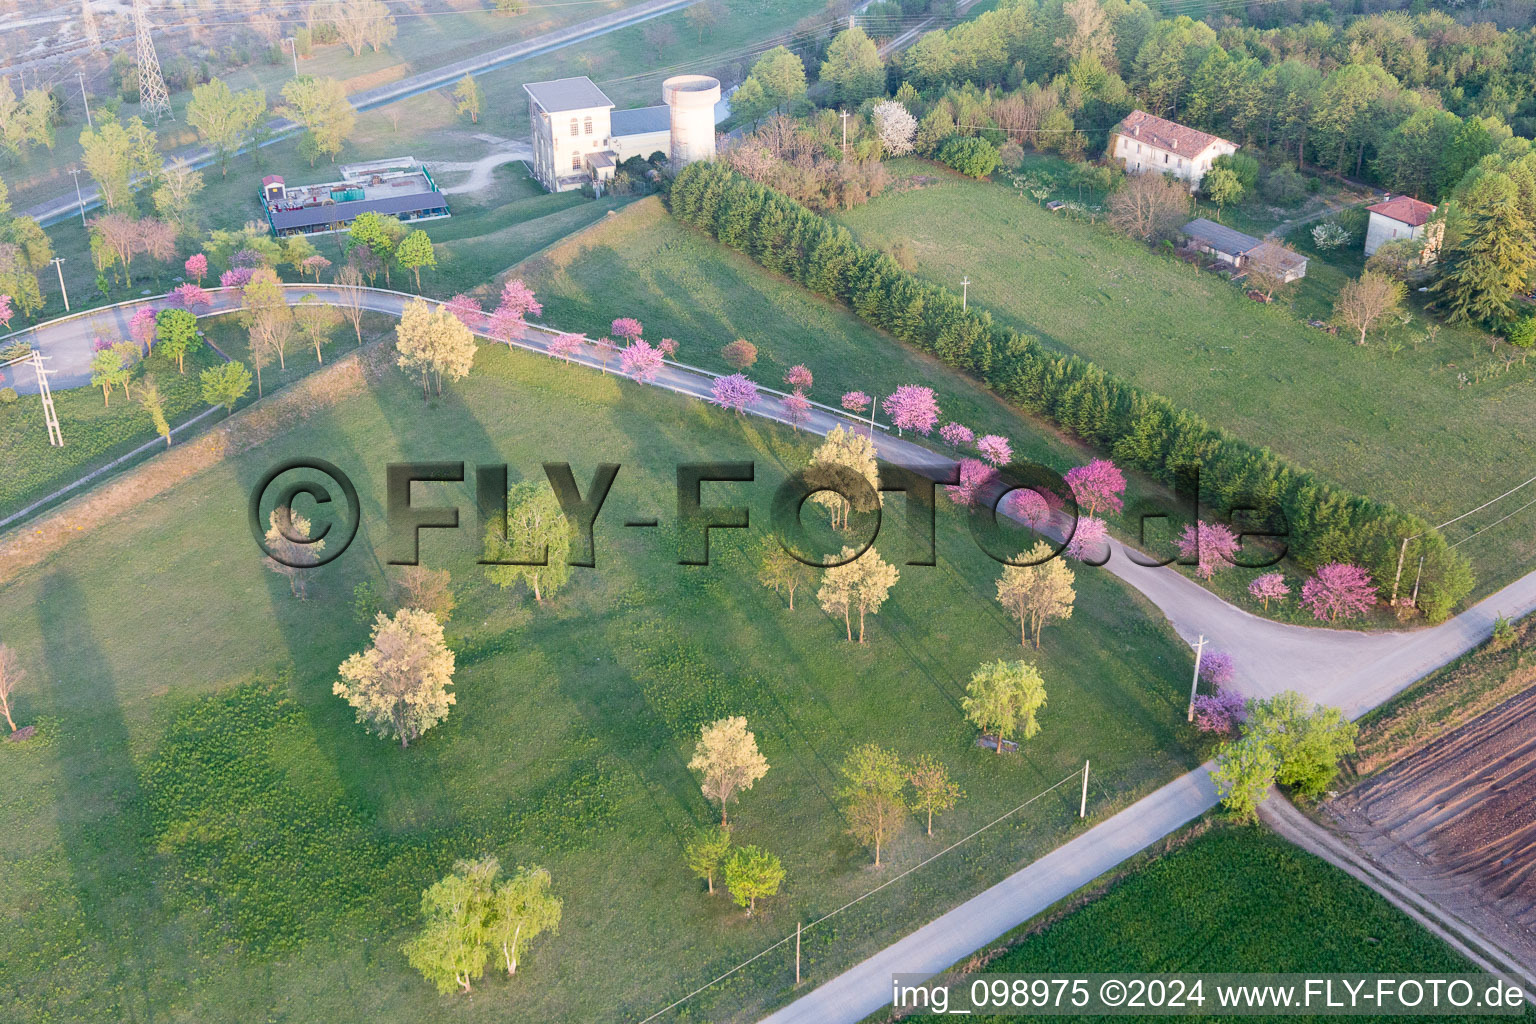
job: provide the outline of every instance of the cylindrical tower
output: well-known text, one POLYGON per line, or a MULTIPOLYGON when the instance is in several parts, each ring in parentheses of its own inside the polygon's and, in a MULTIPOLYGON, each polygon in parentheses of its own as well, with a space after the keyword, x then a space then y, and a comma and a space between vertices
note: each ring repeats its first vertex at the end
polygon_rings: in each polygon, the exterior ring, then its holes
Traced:
POLYGON ((694 161, 712 159, 715 155, 715 128, 714 109, 721 95, 721 84, 716 78, 702 75, 683 75, 666 79, 663 84, 663 100, 670 109, 670 160, 674 171, 694 161))

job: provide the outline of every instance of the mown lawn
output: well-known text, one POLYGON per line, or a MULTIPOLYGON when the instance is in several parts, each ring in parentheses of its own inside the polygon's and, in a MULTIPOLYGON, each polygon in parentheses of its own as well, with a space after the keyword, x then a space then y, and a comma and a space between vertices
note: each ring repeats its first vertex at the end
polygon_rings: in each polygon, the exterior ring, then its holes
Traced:
MULTIPOLYGON (((1092 757, 1094 817, 1150 790, 1200 757, 1180 713, 1190 654, 1150 608, 1106 573, 1080 571, 1076 615, 1048 631, 1038 659, 1051 693, 1040 732, 1016 758, 980 750, 958 707, 963 684, 980 660, 1021 655, 1015 629, 992 601, 996 571, 947 505, 940 513, 938 567, 908 567, 861 648, 803 592, 793 613, 757 583, 740 534, 716 533, 713 567, 680 569, 672 525, 677 461, 753 459, 755 485, 709 485, 705 501, 747 502, 762 525, 773 486, 808 456, 811 438, 610 377, 502 348, 482 349, 472 376, 430 403, 391 368, 371 391, 295 421, 284 437, 224 463, 77 542, 0 590, 0 632, 30 670, 18 717, 43 725, 38 741, 1 745, 0 874, 0 961, 7 964, 0 1018, 33 1020, 261 1020, 636 1020, 1075 771, 1092 757), (331 689, 336 664, 367 641, 352 604, 356 583, 382 584, 384 466, 404 458, 509 463, 514 480, 547 460, 570 460, 583 481, 600 460, 623 465, 598 527, 598 563, 542 608, 487 584, 470 535, 425 534, 423 560, 451 570, 460 603, 448 629, 460 658, 451 718, 409 751, 363 734, 331 689), (540 943, 513 984, 489 977, 472 1000, 440 997, 408 969, 397 947, 415 924, 418 891, 463 855, 547 865, 566 904, 560 933, 540 943), (779 852, 789 872, 785 891, 751 919, 689 877, 680 855, 688 834, 713 818, 685 767, 699 723, 725 712, 746 713, 772 768, 732 814, 740 838, 779 852), (351 551, 319 573, 311 600, 300 603, 262 564, 244 523, 248 487, 275 461, 297 456, 328 458, 352 476, 363 499, 362 530, 351 551), (880 874, 847 836, 835 802, 836 768, 850 746, 868 740, 945 759, 970 795, 927 839, 910 826, 880 874), (660 514, 660 531, 623 530, 622 521, 660 514)), ((819 981, 1040 854, 1080 827, 1072 785, 804 937, 808 977, 819 981)), ((791 962, 771 956, 694 1006, 691 1019, 744 1020, 789 993, 791 962)), ((418 486, 418 501, 456 500, 474 519, 472 486, 418 486)), ((774 302, 781 321, 798 310, 771 280, 743 301, 774 302)), ((845 338, 861 328, 831 309, 825 316, 845 338)))
MULTIPOLYGON (((922 274, 957 289, 962 276, 970 276, 970 298, 1005 323, 1090 359, 1201 414, 1253 443, 1266 446, 1345 486, 1440 522, 1476 506, 1529 477, 1529 460, 1517 439, 1536 429, 1536 408, 1530 401, 1536 366, 1518 362, 1510 372, 1463 387, 1457 376, 1487 362, 1487 345, 1470 332, 1444 329, 1430 342, 1422 315, 1362 347, 1305 325, 1300 315, 1318 316, 1332 299, 1315 291, 1319 283, 1336 289, 1345 276, 1333 267, 1317 267, 1315 282, 1298 292, 1296 312, 1282 302, 1267 308, 1249 301, 1235 286, 1096 226, 1052 214, 1005 185, 964 179, 934 164, 911 161, 895 164, 900 185, 864 207, 836 215, 864 242, 884 248, 906 241, 922 274)), ((1527 517, 1513 517, 1462 546, 1477 568, 1480 595, 1520 574, 1536 552, 1527 517)), ((1507 502, 1454 527, 1448 539, 1458 542, 1520 504, 1507 502)))
MULTIPOLYGON (((1475 970, 1465 960, 1377 894, 1335 868, 1260 827, 1217 827, 1143 866, 1082 907, 1039 930, 1026 925, 1025 937, 985 966, 986 973, 1148 972, 1153 973, 1361 973, 1406 974, 1465 973, 1475 970)), ((1105 1019, 1137 1021, 1167 1019, 1129 1015, 1105 1019)), ((938 1021, 945 1017, 916 1015, 904 1020, 938 1021)))

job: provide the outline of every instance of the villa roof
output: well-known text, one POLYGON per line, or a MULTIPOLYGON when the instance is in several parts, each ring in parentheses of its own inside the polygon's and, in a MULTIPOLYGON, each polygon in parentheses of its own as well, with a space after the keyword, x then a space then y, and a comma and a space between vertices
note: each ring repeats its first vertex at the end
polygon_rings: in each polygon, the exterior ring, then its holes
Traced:
POLYGON ((1219 252, 1235 256, 1247 254, 1261 245, 1261 240, 1216 223, 1205 218, 1198 218, 1184 225, 1183 233, 1219 252))
POLYGON ((1370 206, 1366 208, 1371 212, 1412 227, 1419 227, 1426 223, 1438 207, 1407 196, 1398 196, 1370 206))
POLYGON ((1235 145, 1224 139, 1148 113, 1138 109, 1126 116, 1114 130, 1160 149, 1189 157, 1196 155, 1214 143, 1225 142, 1230 145, 1235 145))
POLYGON ((546 113, 556 113, 574 110, 611 107, 615 104, 586 76, 574 77, 526 84, 522 86, 546 113))
POLYGON ((670 109, 666 104, 646 107, 612 111, 610 115, 611 133, 616 136, 636 135, 670 131, 671 124, 670 109))

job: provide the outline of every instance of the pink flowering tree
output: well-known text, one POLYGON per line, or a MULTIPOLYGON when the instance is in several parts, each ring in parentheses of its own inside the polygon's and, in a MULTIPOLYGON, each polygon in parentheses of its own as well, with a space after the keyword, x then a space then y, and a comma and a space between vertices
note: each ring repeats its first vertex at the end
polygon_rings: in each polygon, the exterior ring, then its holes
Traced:
POLYGON ((1202 655, 1200 665, 1200 678, 1214 689, 1230 685, 1235 677, 1235 667, 1231 655, 1224 651, 1210 650, 1202 655))
POLYGON ((602 371, 605 375, 611 355, 617 350, 617 344, 612 337, 603 336, 591 342, 598 351, 601 364, 602 371))
POLYGON ((1302 586, 1301 602, 1317 619, 1333 621, 1341 617, 1348 619, 1367 613, 1376 604, 1378 593, 1368 572, 1363 568, 1347 563, 1332 562, 1320 566, 1302 586))
POLYGON ((940 412, 932 388, 914 385, 903 385, 882 401, 882 408, 900 432, 909 429, 925 435, 929 434, 937 423, 940 412))
POLYGON ((11 296, 7 294, 0 294, 0 325, 8 329, 14 316, 14 311, 11 296))
POLYGON ((1227 688, 1218 688, 1215 693, 1196 696, 1194 702, 1194 723, 1201 732, 1232 734, 1247 717, 1246 704, 1241 695, 1227 688))
POLYGON ((1248 591, 1251 596, 1262 601, 1266 610, 1270 600, 1281 600, 1290 594, 1290 589, 1283 574, 1279 572, 1271 572, 1259 576, 1249 583, 1248 591))
POLYGON ((197 284, 201 285, 209 270, 208 260, 205 254, 198 252, 187 258, 184 264, 185 274, 197 284))
POLYGON ((521 335, 526 323, 521 313, 510 307, 504 305, 498 307, 485 317, 485 329, 492 338, 507 344, 511 343, 512 339, 521 335))
POLYGON ((255 269, 266 265, 266 259, 261 252, 251 249, 243 249, 236 251, 231 257, 230 262, 231 268, 255 269))
POLYGON ((468 328, 474 329, 482 324, 484 316, 480 301, 471 295, 464 293, 459 293, 450 298, 447 302, 443 303, 443 307, 468 328))
POLYGON ((159 312, 155 308, 146 306, 138 309, 131 316, 129 322, 129 334, 131 338, 147 351, 152 350, 156 329, 156 318, 159 312))
POLYGON ((973 506, 979 498, 981 490, 998 475, 996 470, 982 461, 974 458, 964 458, 959 461, 958 485, 946 486, 946 493, 952 501, 961 506, 973 506))
POLYGON ((641 338, 643 330, 641 322, 637 319, 630 317, 623 317, 612 320, 610 334, 631 343, 641 338))
POLYGON ((332 265, 332 261, 322 255, 316 254, 303 259, 299 265, 300 274, 313 274, 315 281, 319 283, 321 273, 332 265))
POLYGON ((663 358, 659 349, 642 340, 636 340, 620 352, 620 369, 621 373, 643 383, 653 383, 663 366, 663 358))
POLYGON ((939 436, 944 442, 954 447, 959 448, 972 443, 975 439, 974 432, 969 428, 957 422, 949 422, 939 429, 939 436))
POLYGON ((798 430, 810 417, 812 409, 810 402, 802 392, 798 390, 784 396, 780 400, 781 412, 785 419, 798 430))
POLYGON ((1093 517, 1079 517, 1073 535, 1066 548, 1067 554, 1076 559, 1084 561, 1100 556, 1105 548, 1109 534, 1107 524, 1101 519, 1093 517))
POLYGON ((1219 523, 1212 524, 1201 520, 1194 524, 1187 525, 1178 542, 1180 558, 1187 562, 1194 561, 1198 575, 1205 579, 1210 579, 1224 566, 1231 563, 1239 548, 1237 537, 1228 527, 1219 523))
POLYGON ((668 359, 674 358, 678 350, 678 342, 671 338, 664 338, 656 346, 657 350, 662 354, 663 358, 668 359))
POLYGON ((984 459, 994 466, 1000 467, 1009 463, 1012 459, 1011 445, 1007 438, 997 435, 985 435, 976 441, 977 449, 984 459))
POLYGON ((547 347, 549 353, 554 356, 570 362, 572 356, 578 351, 585 340, 582 335, 571 333, 562 333, 550 338, 547 347))
POLYGON ((171 303, 183 309, 194 312, 200 307, 211 307, 213 300, 212 293, 198 285, 189 282, 183 284, 172 290, 170 297, 171 303))
POLYGON ((521 320, 531 316, 539 316, 542 312, 542 306, 537 300, 533 291, 520 279, 510 279, 504 286, 498 304, 498 309, 504 309, 514 314, 521 320))
POLYGON ((789 369, 784 376, 784 383, 792 390, 798 392, 808 391, 813 385, 813 373, 803 364, 797 364, 789 369))
POLYGON ((842 395, 841 402, 842 408, 850 412, 861 413, 865 412, 869 409, 872 402, 872 397, 861 391, 851 391, 842 395))
POLYGON ((1044 492, 1028 488, 1020 488, 1010 492, 1004 500, 1003 509, 1005 513, 1014 517, 1032 529, 1038 530, 1044 524, 1050 521, 1056 510, 1065 506, 1061 499, 1050 491, 1044 492))
POLYGON ((251 280, 255 268, 245 267, 234 267, 220 274, 220 286, 226 288, 242 288, 251 280))
POLYGON ((1086 507, 1088 515, 1092 516, 1101 510, 1107 512, 1120 512, 1123 508, 1123 494, 1126 488, 1125 477, 1112 461, 1104 459, 1095 459, 1086 465, 1071 468, 1065 475, 1064 479, 1072 491, 1079 505, 1086 507))
POLYGON ((720 407, 740 413, 758 400, 758 387, 743 374, 737 373, 732 375, 716 378, 712 384, 712 402, 720 407))

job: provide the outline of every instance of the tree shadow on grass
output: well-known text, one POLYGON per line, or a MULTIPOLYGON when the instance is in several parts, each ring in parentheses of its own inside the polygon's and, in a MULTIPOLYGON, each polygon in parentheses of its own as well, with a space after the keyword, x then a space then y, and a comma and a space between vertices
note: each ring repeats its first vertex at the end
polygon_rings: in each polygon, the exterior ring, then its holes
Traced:
POLYGON ((70 870, 70 880, 92 947, 84 952, 95 964, 104 989, 115 994, 114 1015, 127 1022, 156 1021, 158 974, 175 966, 155 961, 160 942, 146 939, 145 930, 167 928, 157 887, 158 866, 145 841, 137 771, 131 751, 131 738, 117 697, 113 669, 97 642, 85 609, 88 605, 77 580, 58 570, 44 580, 38 606, 46 672, 59 681, 50 713, 60 721, 57 761, 60 767, 57 827, 70 870), (68 705, 58 697, 63 687, 69 689, 68 705))

